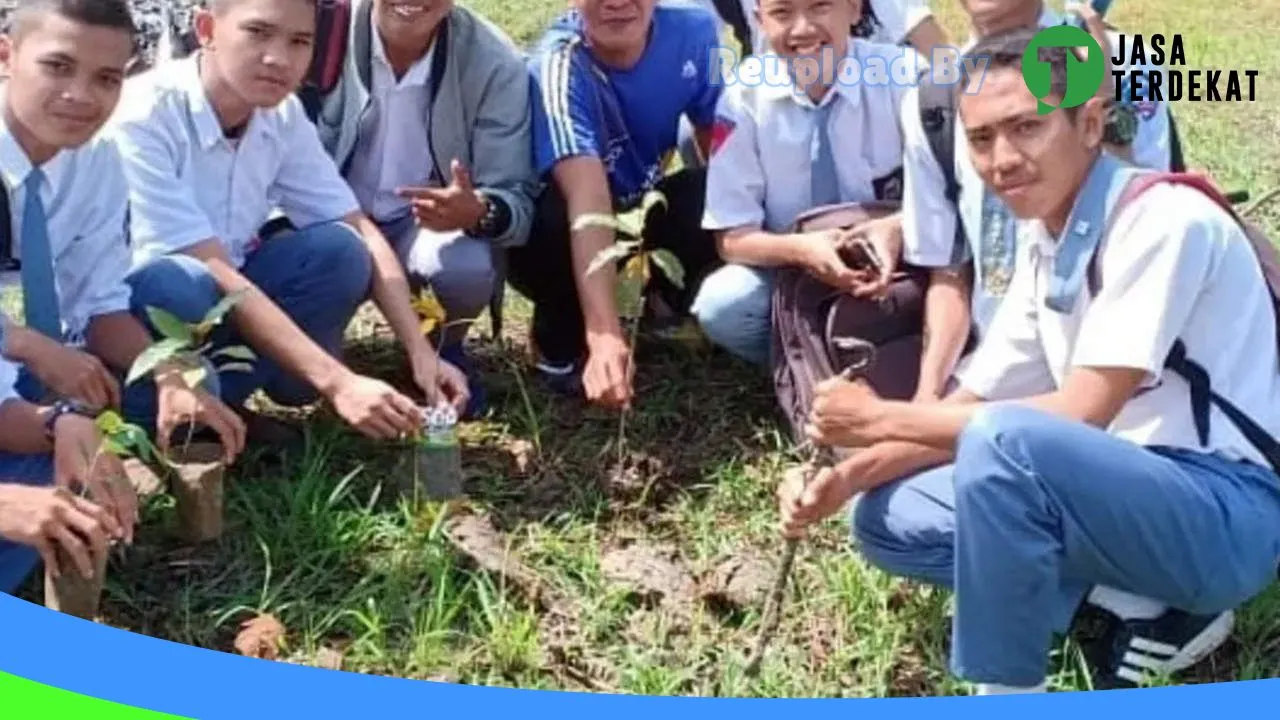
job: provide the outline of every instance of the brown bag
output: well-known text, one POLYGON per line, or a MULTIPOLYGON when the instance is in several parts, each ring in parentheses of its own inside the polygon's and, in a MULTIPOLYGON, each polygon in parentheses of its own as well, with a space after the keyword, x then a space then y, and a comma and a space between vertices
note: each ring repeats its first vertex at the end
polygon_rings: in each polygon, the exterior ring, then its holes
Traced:
MULTIPOLYGON (((883 300, 860 299, 831 288, 801 268, 788 267, 777 270, 772 299, 772 368, 776 397, 791 427, 794 442, 803 442, 803 428, 809 417, 815 385, 837 374, 856 359, 841 347, 843 338, 867 341, 876 347, 875 363, 863 376, 882 397, 905 400, 914 396, 919 374, 924 295, 928 276, 916 269, 895 273, 883 300)), ((794 232, 805 232, 837 228, 844 229, 897 212, 899 205, 893 201, 822 206, 805 212, 794 222, 794 232)))

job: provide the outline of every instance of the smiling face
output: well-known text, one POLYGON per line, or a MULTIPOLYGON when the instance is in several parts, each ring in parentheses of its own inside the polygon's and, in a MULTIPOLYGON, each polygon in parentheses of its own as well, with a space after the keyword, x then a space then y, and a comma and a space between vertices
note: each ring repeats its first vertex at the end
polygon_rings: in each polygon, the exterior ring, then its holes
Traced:
POLYGON ((766 37, 774 53, 787 60, 802 58, 819 58, 826 54, 837 60, 845 56, 851 26, 861 17, 861 0, 759 0, 755 11, 762 35, 766 37))
POLYGON ((607 62, 627 64, 639 59, 648 43, 648 37, 657 0, 571 0, 572 6, 581 14, 587 38, 595 54, 607 62))
POLYGON ((980 86, 960 95, 960 115, 974 167, 985 184, 991 187, 1017 217, 1043 219, 1053 233, 1059 232, 1074 202, 1075 195, 1097 154, 1103 130, 1103 114, 1101 102, 1095 99, 1073 111, 1056 110, 1045 115, 1037 114, 1038 103, 1016 66, 993 67, 976 81, 980 86))
POLYGON ((37 164, 61 149, 79 146, 87 141, 100 129, 117 105, 127 64, 132 54, 132 36, 124 30, 78 22, 53 11, 24 20, 20 35, 0 39, 0 71, 9 78, 4 113, 11 129, 37 164))
POLYGON ((309 67, 312 58, 315 27, 315 3, 309 0, 224 0, 209 11, 200 11, 196 19, 196 30, 207 59, 206 69, 214 75, 209 81, 221 91, 229 92, 235 100, 249 107, 268 108, 278 105, 299 86, 309 67))
POLYGON ((454 0, 373 0, 373 20, 384 43, 389 46, 401 48, 409 48, 425 50, 440 23, 454 7, 454 0))

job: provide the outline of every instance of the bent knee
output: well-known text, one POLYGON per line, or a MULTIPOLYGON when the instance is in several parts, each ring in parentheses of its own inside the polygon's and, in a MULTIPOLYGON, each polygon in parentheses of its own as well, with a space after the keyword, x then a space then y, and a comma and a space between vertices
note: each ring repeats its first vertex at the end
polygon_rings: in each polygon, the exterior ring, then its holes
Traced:
POLYGON ((742 265, 729 264, 715 271, 704 280, 692 306, 691 311, 700 324, 709 329, 734 329, 767 325, 771 309, 771 287, 766 275, 762 271, 742 265))
POLYGON ((185 322, 192 323, 199 322, 222 296, 217 283, 204 261, 188 255, 174 254, 152 259, 129 274, 126 280, 131 292, 131 306, 135 313, 145 318, 147 307, 159 308, 167 311, 185 322))
POLYGON ((289 240, 305 242, 308 260, 331 279, 335 293, 359 299, 367 295, 372 278, 373 266, 372 257, 364 240, 354 228, 344 222, 336 221, 311 227, 300 233, 302 237, 289 240))

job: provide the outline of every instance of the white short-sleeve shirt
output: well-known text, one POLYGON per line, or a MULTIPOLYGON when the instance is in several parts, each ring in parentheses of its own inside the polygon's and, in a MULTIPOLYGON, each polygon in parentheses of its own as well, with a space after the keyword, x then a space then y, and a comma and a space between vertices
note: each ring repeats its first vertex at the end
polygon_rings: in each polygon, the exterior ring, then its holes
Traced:
MULTIPOLYGON (((944 176, 930 147, 920 118, 918 97, 914 88, 903 104, 902 125, 905 139, 904 166, 905 195, 903 205, 904 261, 917 266, 933 268, 954 266, 959 263, 971 262, 975 269, 971 312, 981 335, 990 324, 1004 293, 1003 289, 984 282, 981 243, 974 240, 983 237, 983 184, 972 163, 964 132, 958 118, 955 133, 954 173, 960 189, 956 206, 946 201, 944 176), (961 224, 967 246, 956 248, 956 222, 961 224)), ((1139 124, 1132 148, 1134 165, 1166 171, 1171 161, 1169 113, 1167 103, 1139 102, 1139 124)), ((1041 27, 1062 24, 1064 16, 1046 7, 1039 21, 1041 27)), ((1111 33, 1113 48, 1120 34, 1111 33)), ((975 42, 971 40, 964 49, 970 49, 975 42)))
MULTIPOLYGON (((717 113, 712 153, 709 161, 703 227, 712 231, 752 225, 773 232, 786 232, 799 214, 812 207, 810 185, 812 148, 817 131, 813 101, 790 84, 736 81, 722 94, 717 113)), ((900 200, 902 192, 902 136, 898 122, 899 108, 907 87, 891 80, 884 82, 837 82, 822 104, 828 104, 838 93, 840 104, 832 109, 828 130, 842 201, 900 200)), ((919 70, 928 66, 912 49, 852 39, 846 56, 866 72, 880 60, 882 68, 899 61, 919 70)))
POLYGON ((1147 191, 1116 217, 1113 227, 1097 250, 1099 287, 1096 296, 1081 290, 1070 313, 1061 314, 1045 306, 1045 295, 1054 266, 1056 242, 1038 222, 1028 221, 1029 241, 1019 246, 1019 267, 989 331, 966 370, 959 375, 962 386, 990 400, 1022 397, 1061 388, 1074 367, 1120 367, 1144 370, 1148 379, 1111 424, 1110 432, 1141 445, 1205 450, 1266 465, 1266 460, 1216 407, 1212 408, 1208 447, 1201 448, 1194 425, 1187 382, 1163 365, 1176 339, 1184 341, 1188 357, 1204 367, 1215 391, 1242 410, 1269 433, 1280 436, 1280 369, 1276 348, 1276 323, 1269 292, 1250 243, 1234 220, 1205 195, 1189 187, 1158 186, 1147 191))
MULTIPOLYGON (((44 175, 40 188, 52 256, 60 317, 63 323, 64 341, 81 344, 90 322, 97 316, 129 310, 131 293, 125 279, 132 263, 126 232, 128 192, 116 147, 99 136, 76 148, 63 149, 39 168, 44 175)), ((9 256, 21 260, 21 242, 27 194, 26 182, 34 168, 24 150, 20 147, 5 123, 0 119, 0 173, 8 190, 12 238, 9 256)), ((21 287, 21 271, 0 273, 0 288, 21 287)))
POLYGON ((187 58, 160 66, 129 81, 109 130, 119 145, 130 190, 132 238, 135 264, 217 237, 233 262, 240 267, 259 244, 259 228, 279 209, 299 227, 342 218, 360 209, 356 198, 321 143, 299 100, 293 94, 275 108, 255 110, 237 142, 226 138, 198 75, 199 52, 187 58))

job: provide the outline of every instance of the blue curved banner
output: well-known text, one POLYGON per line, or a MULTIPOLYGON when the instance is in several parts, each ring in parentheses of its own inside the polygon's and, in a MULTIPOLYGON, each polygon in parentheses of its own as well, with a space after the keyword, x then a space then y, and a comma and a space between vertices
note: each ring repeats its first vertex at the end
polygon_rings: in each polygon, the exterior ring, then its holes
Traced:
POLYGON ((977 698, 769 700, 648 697, 476 687, 348 673, 247 658, 147 637, 74 618, 0 593, 0 672, 89 697, 196 720, 247 720, 259 718, 355 719, 391 717, 542 717, 623 720, 730 717, 736 720, 777 720, 779 713, 802 713, 805 720, 823 716, 845 719, 852 713, 882 713, 897 720, 978 717, 988 720, 1023 718, 1032 713, 1045 718, 1117 717, 1202 718, 1223 711, 1256 711, 1258 717, 1272 716, 1280 702, 1280 679, 1156 689, 977 698))

